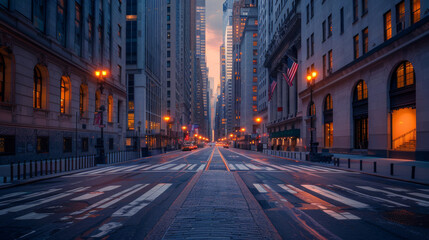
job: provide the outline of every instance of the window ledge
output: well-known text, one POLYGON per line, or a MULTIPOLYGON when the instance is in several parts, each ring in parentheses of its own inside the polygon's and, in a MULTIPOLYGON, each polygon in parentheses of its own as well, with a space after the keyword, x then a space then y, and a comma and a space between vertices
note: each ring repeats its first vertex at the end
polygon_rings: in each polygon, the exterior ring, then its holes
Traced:
POLYGON ((352 23, 353 25, 358 22, 359 18, 355 18, 357 19, 354 19, 352 23))
POLYGON ((16 105, 11 103, 5 102, 0 102, 0 109, 5 110, 12 111, 15 106, 16 105))

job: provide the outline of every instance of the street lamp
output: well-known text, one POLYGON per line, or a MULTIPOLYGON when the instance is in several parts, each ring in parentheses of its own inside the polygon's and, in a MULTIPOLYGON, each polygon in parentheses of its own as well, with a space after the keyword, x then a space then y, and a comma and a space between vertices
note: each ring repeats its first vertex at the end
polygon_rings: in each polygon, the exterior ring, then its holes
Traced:
MULTIPOLYGON (((103 113, 105 110, 105 106, 101 105, 98 110, 98 114, 100 114, 100 138, 99 153, 97 164, 104 164, 105 162, 104 143, 104 134, 103 129, 104 131, 103 118, 103 113)), ((104 79, 107 75, 107 71, 105 70, 96 70, 95 73, 96 78, 97 76, 97 80, 99 87, 100 93, 103 94, 104 84, 104 79)))
POLYGON ((312 89, 315 82, 315 80, 317 76, 317 72, 315 71, 314 70, 311 74, 307 75, 307 78, 308 84, 310 88, 310 129, 310 155, 311 157, 314 153, 313 131, 314 130, 313 121, 313 104, 314 106, 312 95, 313 89, 312 89))
POLYGON ((141 128, 141 121, 138 121, 138 156, 140 156, 141 150, 141 130, 140 132, 141 128))
POLYGON ((166 121, 167 127, 167 144, 168 146, 168 142, 170 138, 169 126, 169 122, 171 118, 169 117, 171 116, 165 116, 164 119, 166 121))

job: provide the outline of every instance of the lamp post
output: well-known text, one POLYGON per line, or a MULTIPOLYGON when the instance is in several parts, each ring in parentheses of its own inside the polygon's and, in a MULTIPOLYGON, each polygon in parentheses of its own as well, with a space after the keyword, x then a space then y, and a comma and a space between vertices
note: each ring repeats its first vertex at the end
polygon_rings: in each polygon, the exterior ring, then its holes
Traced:
POLYGON ((312 95, 313 90, 312 88, 315 82, 315 80, 317 76, 317 72, 315 71, 312 72, 312 73, 307 76, 308 86, 309 84, 310 90, 310 157, 314 154, 314 150, 313 133, 314 129, 313 122, 313 104, 314 106, 312 95))
POLYGON ((141 158, 141 155, 140 155, 142 151, 141 150, 141 130, 140 132, 141 128, 141 121, 138 121, 138 148, 139 154, 138 154, 141 158))
POLYGON ((164 119, 166 121, 167 127, 167 144, 166 148, 167 150, 168 143, 170 139, 169 124, 170 118, 171 120, 170 116, 165 116, 164 119))
POLYGON ((255 120, 256 126, 256 130, 255 130, 257 135, 256 136, 255 142, 256 148, 257 152, 258 150, 259 141, 260 137, 259 134, 257 130, 258 129, 260 129, 261 121, 262 123, 262 118, 260 117, 256 117, 255 120))
MULTIPOLYGON (((97 163, 100 164, 104 164, 105 162, 104 142, 104 131, 103 133, 104 128, 103 117, 103 113, 105 110, 105 106, 103 105, 102 104, 98 110, 98 114, 100 114, 100 139, 99 154, 97 163)), ((104 84, 104 79, 107 75, 107 71, 105 70, 96 70, 95 73, 96 78, 97 76, 100 93, 103 94, 104 84)))

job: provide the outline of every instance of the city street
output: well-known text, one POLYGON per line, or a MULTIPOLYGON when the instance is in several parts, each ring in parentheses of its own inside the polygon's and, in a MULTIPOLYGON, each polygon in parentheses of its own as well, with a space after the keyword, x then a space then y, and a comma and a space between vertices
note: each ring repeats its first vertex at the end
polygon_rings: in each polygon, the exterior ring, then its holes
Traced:
POLYGON ((127 162, 119 165, 102 166, 58 177, 0 190, 0 233, 3 239, 181 239, 187 238, 198 239, 280 239, 429 239, 429 187, 419 185, 283 159, 243 150, 208 147, 192 151, 174 152, 127 162))

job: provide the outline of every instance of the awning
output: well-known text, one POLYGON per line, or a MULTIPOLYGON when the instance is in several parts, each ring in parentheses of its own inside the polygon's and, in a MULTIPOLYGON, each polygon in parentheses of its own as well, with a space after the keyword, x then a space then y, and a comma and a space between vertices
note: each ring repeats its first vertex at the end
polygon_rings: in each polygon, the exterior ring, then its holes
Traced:
POLYGON ((274 138, 291 137, 295 137, 300 138, 300 129, 292 129, 288 130, 284 130, 284 131, 270 133, 270 138, 274 138))

